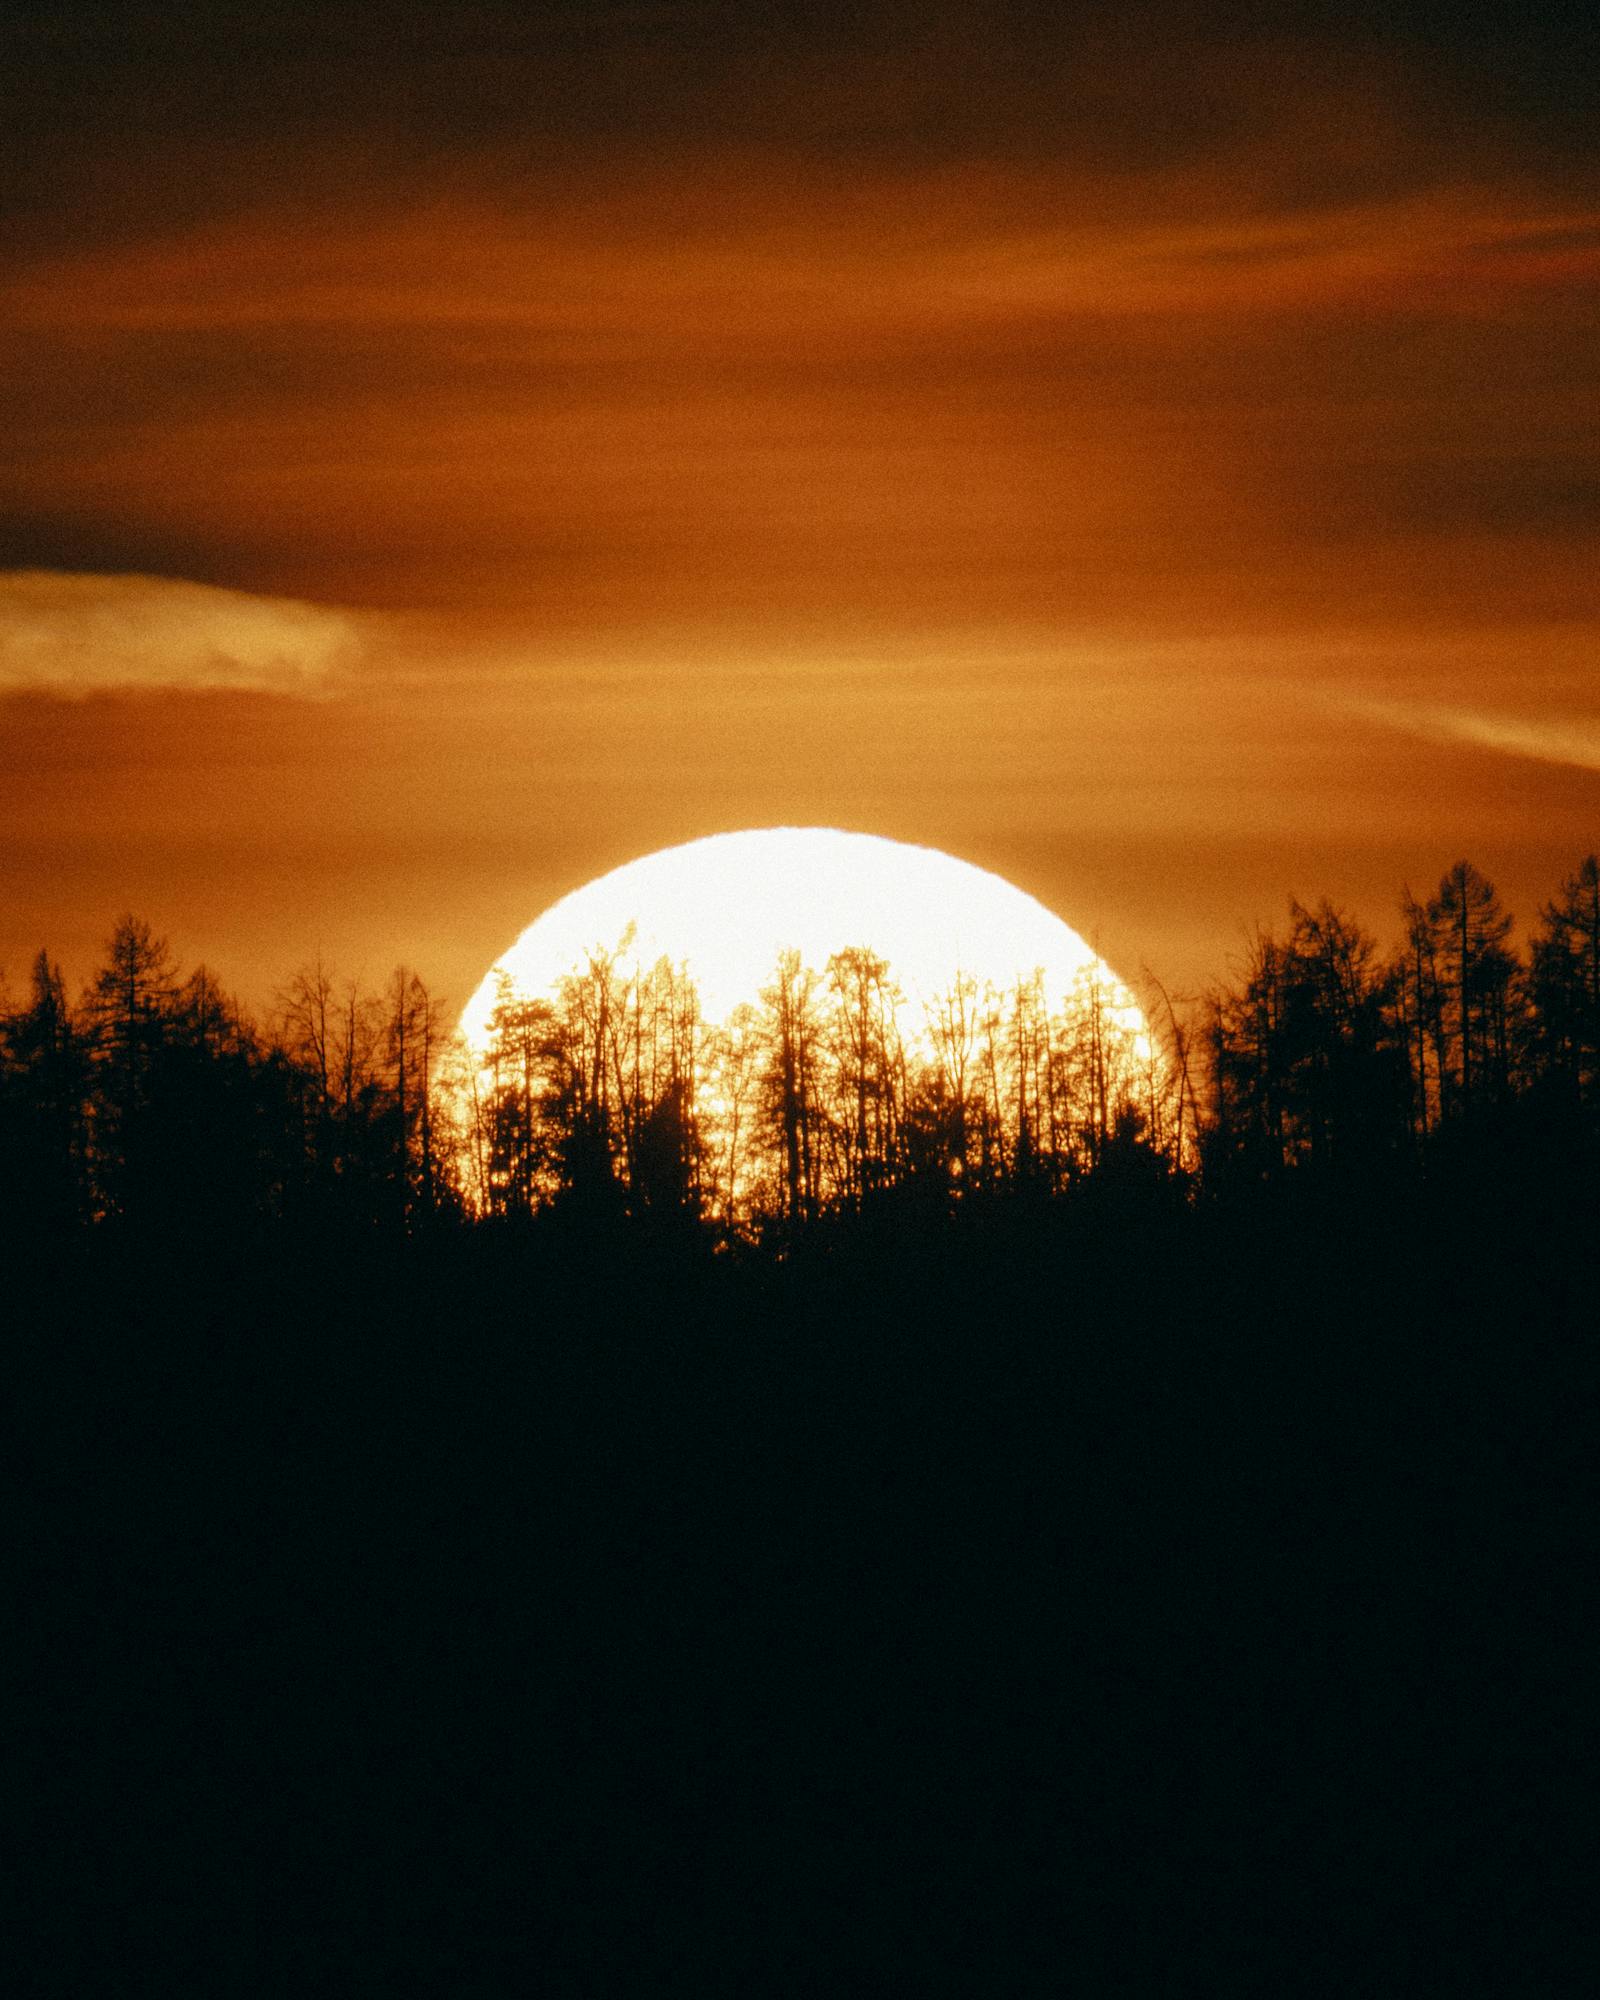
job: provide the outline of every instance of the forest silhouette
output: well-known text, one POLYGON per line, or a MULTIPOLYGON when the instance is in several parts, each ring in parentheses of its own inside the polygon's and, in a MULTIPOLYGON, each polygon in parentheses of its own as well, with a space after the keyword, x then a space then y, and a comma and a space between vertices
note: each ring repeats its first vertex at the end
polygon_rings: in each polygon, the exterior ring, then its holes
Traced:
POLYGON ((123 1225, 338 1225, 412 1233, 539 1214, 677 1219, 720 1245, 783 1251, 805 1227, 876 1211, 950 1217, 1025 1196, 1055 1201, 1100 1178, 1137 1174, 1175 1203, 1215 1206, 1275 1184, 1406 1180, 1413 1188, 1470 1159, 1491 1172, 1508 1148, 1577 1169, 1593 1140, 1600 1089, 1600 869, 1590 855, 1543 910, 1522 956, 1493 885, 1463 860, 1424 902, 1405 894, 1401 941, 1388 952, 1336 907, 1291 905, 1286 933, 1258 932, 1235 975, 1181 1010, 1155 985, 1146 1033, 1126 993, 1091 966, 1068 995, 1048 995, 1039 976, 999 991, 964 977, 928 1005, 922 1032, 908 1040, 893 968, 864 942, 815 969, 783 953, 759 999, 708 1027, 688 967, 631 968, 599 946, 548 994, 521 993, 503 976, 485 1049, 467 1050, 420 976, 400 967, 378 993, 338 979, 319 961, 294 973, 261 1024, 230 999, 206 966, 180 976, 165 942, 131 915, 116 926, 102 964, 76 1006, 46 951, 37 956, 27 996, 0 1014, 0 1144, 7 1225, 21 1236, 123 1225))
POLYGON ((259 1022, 131 917, 76 1000, 45 953, 0 1022, 0 1190, 23 1570, 23 1780, 50 1803, 31 1850, 43 1991, 589 1993, 1565 1991, 1582 1921, 1568 1893, 1592 1632, 1576 1586, 1589 1536, 1600 1196, 1600 868, 1586 858, 1517 942, 1493 886, 1465 861, 1403 907, 1392 949, 1328 904, 1292 907, 1213 991, 1185 1003, 1152 990, 1145 1039, 1092 978, 1070 995, 957 987, 908 1047, 871 941, 819 968, 786 957, 744 1015, 708 1029, 681 967, 631 971, 601 951, 548 995, 502 993, 483 1060, 469 1063, 422 978, 404 969, 372 993, 314 963, 293 973, 259 1022))

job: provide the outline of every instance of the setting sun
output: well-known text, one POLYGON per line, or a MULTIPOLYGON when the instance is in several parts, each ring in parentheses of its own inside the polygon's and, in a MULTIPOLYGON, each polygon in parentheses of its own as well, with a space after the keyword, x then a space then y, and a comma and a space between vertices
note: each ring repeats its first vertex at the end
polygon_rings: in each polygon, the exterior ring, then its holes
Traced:
POLYGON ((958 1202, 1010 1175, 1055 1186, 1103 1156, 1112 1134, 1166 1133, 1169 1080, 1134 997, 1075 930, 1004 879, 933 849, 822 827, 777 827, 719 835, 653 853, 602 876, 547 910, 486 975, 461 1020, 465 1065, 454 1105, 478 1213, 536 1207, 566 1189, 630 1186, 641 1209, 689 1200, 736 1235, 861 1206, 898 1186, 958 1202))
POLYGON ((596 956, 616 957, 626 968, 646 972, 662 959, 688 972, 707 1022, 724 1022, 741 1003, 754 1003, 786 950, 821 974, 835 955, 860 946, 883 960, 902 995, 902 1031, 915 1037, 928 1009, 965 979, 1000 995, 1042 974, 1045 1003, 1058 1006, 1085 977, 1097 977, 1125 1025, 1140 1032, 1144 1024, 1131 994, 1079 935, 1038 901, 997 875, 930 848, 828 828, 775 827, 718 835, 665 849, 615 869, 558 901, 526 929, 480 984, 463 1014, 462 1028, 472 1049, 483 1050, 502 975, 525 997, 547 993, 596 956))

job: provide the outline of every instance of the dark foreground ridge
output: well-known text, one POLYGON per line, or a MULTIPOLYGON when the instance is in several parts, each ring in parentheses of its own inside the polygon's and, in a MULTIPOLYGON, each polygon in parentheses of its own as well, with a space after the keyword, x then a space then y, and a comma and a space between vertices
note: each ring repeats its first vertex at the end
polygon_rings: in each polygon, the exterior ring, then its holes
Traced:
POLYGON ((558 1993, 1564 1991, 1586 1905, 1569 1842, 1582 1805, 1590 1628, 1578 1582, 1591 1541, 1595 1188, 1535 1188, 1505 1176, 1391 1202, 1265 1201, 1249 1215, 1082 1195, 918 1237, 851 1229, 783 1260, 733 1260, 628 1223, 557 1222, 412 1240, 90 1236, 67 1263, 36 1263, 7 1350, 25 1500, 22 1684, 30 1923, 42 1991, 558 1993))
POLYGON ((384 1015, 308 976, 291 995, 309 1042, 259 1031, 130 922, 80 1009, 44 959, 0 1038, 8 1455, 19 1476, 19 1823, 26 1866, 17 1993, 746 1994, 1571 1992, 1590 1900, 1575 1831, 1586 1815, 1600 1192, 1600 881, 1586 863, 1519 959, 1482 878, 1453 870, 1390 962, 1332 911, 1303 911, 1172 1039, 1170 1121, 1158 1131, 1086 1043, 1015 1006, 1003 1089, 955 1107, 936 1077, 884 1071, 862 1008, 804 1021, 798 968, 749 1049, 762 1166, 748 1205, 707 1203, 682 1094, 618 1096, 631 1064, 577 1085, 604 967, 541 1015, 475 1205, 438 1137, 428 996, 397 978, 384 1015))

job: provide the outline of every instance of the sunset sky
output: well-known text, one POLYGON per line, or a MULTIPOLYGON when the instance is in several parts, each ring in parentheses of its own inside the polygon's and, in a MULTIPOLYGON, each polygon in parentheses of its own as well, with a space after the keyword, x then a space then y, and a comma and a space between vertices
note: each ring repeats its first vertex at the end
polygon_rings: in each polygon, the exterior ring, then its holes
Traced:
POLYGON ((23 0, 0 31, 0 961, 14 994, 43 943, 81 980, 118 915, 133 909, 257 1003, 314 952, 375 981, 405 959, 456 1000, 550 899, 649 848, 743 825, 822 822, 932 844, 1007 875, 1094 939, 1117 967, 1194 991, 1291 895, 1330 894, 1387 935, 1396 898, 1468 853, 1526 920, 1600 837, 1600 34, 1594 10, 1430 4, 1315 6, 1204 7, 565 5, 155 7, 23 0))

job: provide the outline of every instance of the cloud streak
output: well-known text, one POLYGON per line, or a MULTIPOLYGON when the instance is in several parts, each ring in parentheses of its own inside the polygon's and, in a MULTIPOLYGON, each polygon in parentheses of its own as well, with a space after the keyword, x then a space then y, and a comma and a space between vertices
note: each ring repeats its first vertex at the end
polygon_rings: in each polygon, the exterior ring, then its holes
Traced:
POLYGON ((360 656, 360 639, 350 616, 317 605, 145 575, 102 575, 33 570, 0 572, 0 693, 42 692, 74 699, 110 691, 227 690, 312 698, 328 695, 360 656))
POLYGON ((1600 772, 1600 719, 1556 716, 1531 718, 1437 704, 1422 704, 1366 699, 1347 703, 1352 712, 1402 732, 1435 742, 1463 743, 1505 755, 1600 772))
POLYGON ((764 344, 915 342, 1012 323, 1291 318, 1308 313, 1430 311, 1455 319, 1495 318, 1531 294, 1553 307, 1600 281, 1600 210, 1471 181, 1337 204, 1255 207, 1242 194, 1250 163, 1212 185, 1149 172, 1113 179, 1039 168, 877 172, 840 191, 795 161, 751 158, 736 169, 710 159, 681 162, 642 181, 614 173, 581 197, 489 184, 469 196, 252 212, 31 264, 0 291, 0 319, 17 330, 136 335, 364 328, 498 332, 556 343, 534 358, 614 360, 620 350, 764 344))

